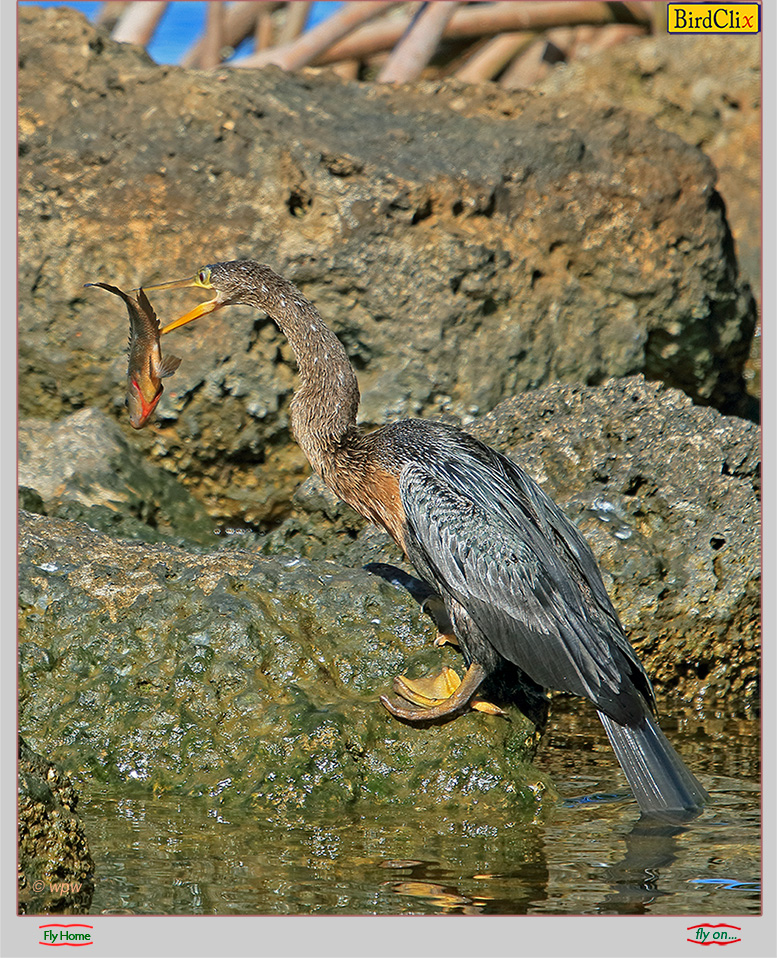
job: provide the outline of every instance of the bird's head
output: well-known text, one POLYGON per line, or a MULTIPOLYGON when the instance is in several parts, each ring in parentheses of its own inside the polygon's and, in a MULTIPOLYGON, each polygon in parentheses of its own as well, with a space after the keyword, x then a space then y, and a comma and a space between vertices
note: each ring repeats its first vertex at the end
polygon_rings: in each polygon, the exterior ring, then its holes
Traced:
POLYGON ((160 330, 160 334, 165 334, 198 318, 228 305, 244 302, 247 285, 250 281, 251 275, 259 266, 251 261, 239 260, 202 266, 192 277, 143 287, 147 292, 170 289, 194 287, 215 291, 214 298, 198 305, 160 330))

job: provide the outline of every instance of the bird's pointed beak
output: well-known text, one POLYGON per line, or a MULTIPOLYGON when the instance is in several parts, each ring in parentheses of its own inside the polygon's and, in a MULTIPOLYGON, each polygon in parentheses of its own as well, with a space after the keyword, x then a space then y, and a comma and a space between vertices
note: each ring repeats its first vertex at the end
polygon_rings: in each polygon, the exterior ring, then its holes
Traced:
POLYGON ((206 314, 214 311, 224 305, 218 298, 202 303, 172 322, 168 324, 160 330, 160 335, 165 334, 190 322, 206 314))
MULTIPOLYGON (((163 335, 225 305, 217 293, 215 299, 200 304, 182 316, 160 329, 160 335, 163 335)), ((194 287, 199 288, 213 288, 204 285, 197 275, 183 279, 171 281, 159 284, 143 287, 146 292, 151 292, 163 290, 194 287)))

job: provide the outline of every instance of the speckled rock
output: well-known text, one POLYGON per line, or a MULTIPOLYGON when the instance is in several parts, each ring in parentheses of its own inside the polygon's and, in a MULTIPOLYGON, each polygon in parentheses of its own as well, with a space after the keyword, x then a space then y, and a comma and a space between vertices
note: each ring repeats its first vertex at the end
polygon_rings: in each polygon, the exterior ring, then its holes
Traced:
MULTIPOLYGON (((467 429, 510 455, 547 489, 589 539, 619 614, 659 688, 693 700, 727 697, 754 705, 759 694, 760 604, 760 432, 753 423, 693 405, 683 393, 633 376, 597 387, 552 386, 508 400, 467 429)), ((316 476, 308 478, 293 495, 291 514, 271 533, 262 537, 242 526, 226 527, 212 547, 224 552, 250 551, 287 562, 333 560, 350 571, 385 563, 412 572, 386 533, 366 524, 350 507, 338 501, 316 476)), ((164 483, 130 483, 132 496, 112 494, 110 508, 95 504, 115 478, 109 468, 98 481, 86 471, 67 481, 78 497, 70 500, 63 491, 47 510, 38 494, 27 490, 23 499, 33 511, 84 518, 96 529, 137 539, 185 544, 190 552, 205 549, 185 511, 175 510, 182 488, 163 472, 164 483), (167 516, 168 530, 161 532, 158 516, 167 516), (155 528, 143 524, 142 516, 155 517, 155 528), (138 497, 144 504, 144 513, 136 511, 138 497), (166 499, 170 481, 173 503, 166 499)), ((118 442, 125 466, 136 454, 118 442)), ((387 577, 406 589, 409 580, 388 572, 387 577)), ((102 413, 88 420, 102 426, 102 413)), ((45 470, 39 484, 48 493, 45 470)))
POLYGON ((76 812, 78 795, 71 781, 56 765, 32 751, 20 736, 19 744, 18 843, 18 889, 20 914, 79 914, 88 912, 94 889, 94 868, 83 824, 76 812))
MULTIPOLYGON (((539 88, 553 95, 582 95, 594 102, 620 106, 649 115, 657 125, 681 136, 685 141, 703 150, 713 162, 718 173, 717 188, 725 203, 741 269, 760 301, 761 293, 761 232, 762 210, 761 157, 762 88, 760 35, 660 35, 635 40, 553 71, 539 88)), ((759 322, 744 373, 747 392, 760 398, 761 342, 759 322)))
POLYGON ((410 595, 369 572, 298 558, 268 560, 239 550, 199 555, 162 544, 132 543, 107 538, 81 523, 20 514, 20 724, 25 735, 75 771, 99 780, 133 782, 194 795, 237 796, 269 814, 290 815, 357 803, 437 808, 478 803, 483 807, 534 806, 548 786, 529 762, 540 737, 532 724, 512 706, 507 720, 474 712, 441 726, 412 728, 394 720, 377 701, 397 673, 431 674, 445 661, 462 672, 460 655, 431 647, 435 629, 410 595))
POLYGON ((760 589, 761 585, 760 432, 753 423, 696 406, 682 392, 635 377, 610 382, 601 387, 556 387, 507 400, 478 424, 477 435, 522 463, 586 535, 605 574, 605 583, 630 637, 659 687, 685 697, 758 701, 760 690, 760 589))
MULTIPOLYGON (((246 256, 266 261, 301 287, 342 339, 360 376, 363 422, 375 425, 399 415, 481 415, 509 395, 556 381, 594 383, 639 371, 683 389, 700 402, 755 415, 742 378, 756 320, 752 294, 740 278, 713 167, 700 151, 641 115, 574 95, 492 94, 448 81, 398 89, 343 81, 326 72, 291 76, 277 70, 204 72, 157 66, 138 48, 113 43, 74 11, 24 7, 19 14, 20 405, 23 415, 53 419, 90 404, 123 421, 125 314, 82 283, 102 278, 127 287, 191 273, 203 263, 246 256)), ((234 309, 169 337, 183 363, 165 391, 157 423, 133 439, 146 455, 178 475, 219 522, 240 519, 267 530, 283 518, 305 465, 289 438, 287 409, 293 381, 289 350, 271 323, 251 311, 234 309)), ((190 294, 159 294, 153 301, 163 319, 191 301, 190 294)))
POLYGON ((727 214, 738 249, 740 262, 751 284, 760 292, 761 148, 761 37, 757 35, 659 35, 637 39, 554 70, 538 87, 549 94, 582 94, 592 101, 648 114, 659 127, 670 130, 704 151, 714 163, 718 174, 717 187, 726 204, 727 214))
POLYGON ((23 508, 62 518, 79 519, 108 534, 152 541, 164 541, 215 546, 218 542, 213 521, 208 517, 202 505, 169 473, 148 462, 112 419, 98 409, 86 408, 53 423, 38 419, 20 420, 18 430, 19 465, 18 474, 23 508))

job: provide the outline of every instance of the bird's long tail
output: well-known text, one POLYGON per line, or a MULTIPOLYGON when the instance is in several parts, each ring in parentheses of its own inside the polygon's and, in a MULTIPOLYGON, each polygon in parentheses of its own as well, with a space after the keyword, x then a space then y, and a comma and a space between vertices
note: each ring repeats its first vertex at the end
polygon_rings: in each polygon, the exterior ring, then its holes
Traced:
POLYGON ((637 800, 642 813, 649 816, 677 822, 688 820, 698 815, 709 796, 696 778, 685 765, 660 728, 652 715, 646 714, 638 726, 621 725, 603 713, 598 712, 617 758, 637 800))

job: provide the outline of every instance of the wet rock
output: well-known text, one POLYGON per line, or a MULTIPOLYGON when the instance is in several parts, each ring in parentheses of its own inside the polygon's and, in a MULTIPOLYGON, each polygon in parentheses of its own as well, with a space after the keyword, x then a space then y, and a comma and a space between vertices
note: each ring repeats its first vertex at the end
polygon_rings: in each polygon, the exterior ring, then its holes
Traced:
MULTIPOLYGON (((752 296, 740 277, 712 166, 701 152, 637 114, 572 95, 502 95, 491 109, 478 89, 440 82, 398 90, 342 81, 325 72, 291 76, 276 70, 203 72, 156 66, 139 49, 115 44, 72 11, 20 9, 20 401, 23 415, 54 419, 89 404, 121 418, 126 315, 81 286, 97 278, 131 285, 193 272, 202 262, 248 256, 268 262, 298 284, 340 335, 360 375, 363 422, 375 425, 398 415, 483 414, 508 395, 555 381, 591 383, 638 372, 681 388, 697 400, 730 411, 753 410, 742 377, 756 322, 752 296)), ((305 465, 289 438, 287 409, 293 381, 289 349, 271 323, 250 311, 234 309, 173 336, 183 364, 165 391, 163 417, 134 439, 145 454, 182 478, 214 517, 268 527, 283 519, 305 465)), ((162 294, 154 302, 163 319, 191 300, 162 294)))
MULTIPOLYGON (((474 714, 441 727, 413 730, 391 720, 376 702, 400 671, 415 677, 462 665, 455 650, 432 648, 434 607, 401 568, 395 547, 311 479, 300 491, 292 517, 261 545, 270 557, 240 549, 237 534, 229 549, 204 555, 160 544, 116 542, 77 523, 23 515, 20 530, 20 651, 23 730, 31 739, 45 726, 46 746, 81 773, 112 781, 134 781, 215 797, 237 794, 282 815, 344 803, 439 804, 528 802, 542 782, 525 764, 538 740, 533 726, 513 707, 510 724, 474 714)), ((678 391, 634 377, 593 387, 559 385, 512 398, 469 429, 509 454, 543 485, 588 537, 622 620, 661 693, 676 692, 689 702, 715 698, 733 708, 758 706, 760 598, 759 525, 760 454, 758 430, 752 423, 697 406, 678 391)))
POLYGON ((18 427, 19 481, 22 491, 20 505, 28 510, 62 518, 79 519, 108 534, 152 541, 186 542, 215 546, 214 524, 203 508, 175 478, 157 466, 151 465, 125 437, 118 425, 104 413, 95 409, 84 409, 53 423, 38 419, 21 420, 18 427))
POLYGON ((435 628, 409 593, 368 572, 301 558, 267 559, 239 550, 201 555, 164 545, 113 540, 77 522, 20 514, 20 724, 26 736, 80 773, 98 780, 128 782, 216 798, 239 796, 269 815, 374 804, 436 809, 477 803, 484 807, 533 806, 549 786, 529 762, 539 739, 535 726, 509 705, 509 720, 473 713, 444 725, 413 729, 394 720, 378 702, 379 693, 391 693, 393 676, 404 671, 413 677, 438 671, 444 661, 462 673, 461 657, 453 650, 432 647, 435 628))
POLYGON ((19 914, 79 914, 88 912, 94 889, 94 866, 83 825, 76 811, 79 796, 70 780, 56 765, 37 754, 19 737, 18 844, 19 851, 18 870, 19 914))

